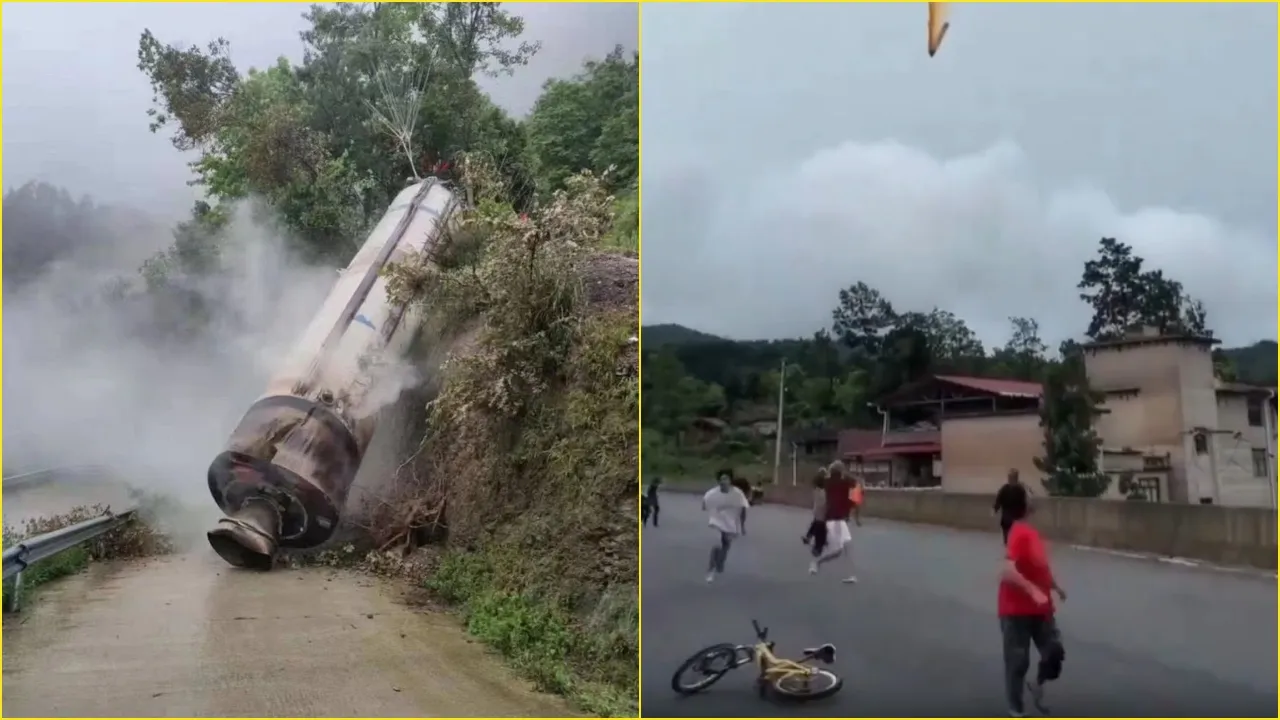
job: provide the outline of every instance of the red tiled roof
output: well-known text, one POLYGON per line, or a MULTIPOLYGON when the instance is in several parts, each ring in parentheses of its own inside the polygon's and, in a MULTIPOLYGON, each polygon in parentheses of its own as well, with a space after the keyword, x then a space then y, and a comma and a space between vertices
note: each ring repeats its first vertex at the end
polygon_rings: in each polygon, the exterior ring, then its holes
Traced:
POLYGON ((1009 397, 1042 397, 1042 385, 1038 383, 1014 380, 962 376, 936 375, 936 379, 941 381, 963 386, 977 390, 1009 397))

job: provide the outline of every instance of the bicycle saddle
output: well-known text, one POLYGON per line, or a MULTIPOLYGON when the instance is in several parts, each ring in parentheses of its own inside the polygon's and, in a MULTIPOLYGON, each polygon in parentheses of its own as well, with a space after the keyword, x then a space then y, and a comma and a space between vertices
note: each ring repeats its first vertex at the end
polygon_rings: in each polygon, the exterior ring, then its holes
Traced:
POLYGON ((822 662, 827 664, 834 663, 836 656, 836 649, 833 644, 828 643, 816 648, 808 648, 803 651, 805 656, 818 659, 822 662))

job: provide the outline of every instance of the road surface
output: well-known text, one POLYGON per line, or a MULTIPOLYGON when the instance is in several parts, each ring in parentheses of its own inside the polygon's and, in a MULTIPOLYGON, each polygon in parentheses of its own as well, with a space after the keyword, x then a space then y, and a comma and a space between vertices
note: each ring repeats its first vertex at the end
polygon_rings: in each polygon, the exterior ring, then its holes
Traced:
MULTIPOLYGON (((4 620, 3 713, 5 717, 235 717, 371 717, 402 716, 561 717, 573 712, 559 699, 535 693, 463 632, 454 619, 407 606, 387 584, 353 573, 325 569, 283 570, 262 574, 228 567, 205 545, 182 554, 136 562, 95 564, 82 574, 42 587, 35 603, 4 620)), ((99 499, 90 492, 70 499, 59 509, 51 489, 38 495, 6 494, 5 516, 52 512, 99 499)))
MULTIPOLYGON (((725 574, 709 586, 704 579, 712 538, 695 496, 668 493, 662 497, 662 526, 643 531, 642 712, 647 717, 835 716, 1003 716, 1001 644, 994 607, 1001 548, 999 533, 984 534, 871 520, 854 530, 857 585, 841 585, 839 560, 818 576, 809 576, 807 548, 800 543, 809 515, 800 509, 772 506, 753 507, 747 523, 748 535, 732 547, 725 574), (779 654, 795 657, 802 648, 832 641, 839 650, 834 670, 846 677, 845 689, 829 700, 781 707, 755 697, 750 668, 740 668, 700 695, 680 699, 670 688, 671 676, 687 655, 717 642, 752 643, 752 617, 769 626, 779 654)), ((1275 575, 1215 570, 1055 546, 1051 550, 1056 573, 1070 596, 1058 611, 1067 654, 1064 675, 1049 691, 1054 716, 1156 717, 1275 716, 1277 709, 1277 588, 1275 575)))

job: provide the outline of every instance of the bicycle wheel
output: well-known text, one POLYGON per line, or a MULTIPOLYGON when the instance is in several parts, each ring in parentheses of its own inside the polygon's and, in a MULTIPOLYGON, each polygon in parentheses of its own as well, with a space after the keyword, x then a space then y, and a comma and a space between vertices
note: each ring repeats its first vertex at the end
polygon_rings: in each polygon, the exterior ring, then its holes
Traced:
POLYGON ((781 676, 775 679, 773 683, 773 689, 781 696, 788 699, 799 701, 807 701, 816 700, 832 696, 842 688, 844 679, 827 670, 814 668, 811 674, 794 673, 781 676))
POLYGON ((724 643, 704 648, 688 658, 672 676, 672 687, 675 692, 682 695, 695 694, 711 686, 728 672, 736 667, 736 645, 724 643), (685 673, 691 674, 690 682, 686 682, 685 673))

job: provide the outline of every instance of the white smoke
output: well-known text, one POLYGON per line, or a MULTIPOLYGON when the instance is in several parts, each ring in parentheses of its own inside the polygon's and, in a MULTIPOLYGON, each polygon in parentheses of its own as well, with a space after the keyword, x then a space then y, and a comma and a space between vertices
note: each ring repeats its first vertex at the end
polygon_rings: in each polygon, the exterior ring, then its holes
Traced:
POLYGON ((184 312, 174 308, 157 308, 145 297, 123 305, 98 301, 100 290, 118 272, 71 259, 16 293, 6 293, 4 311, 4 454, 6 475, 24 469, 84 464, 106 465, 135 486, 217 513, 205 480, 208 466, 245 410, 262 392, 274 365, 297 338, 337 276, 333 267, 309 267, 287 254, 281 235, 249 219, 254 215, 241 206, 233 217, 224 254, 226 272, 188 286, 213 310, 213 321, 182 343, 143 334, 155 312, 184 312))

